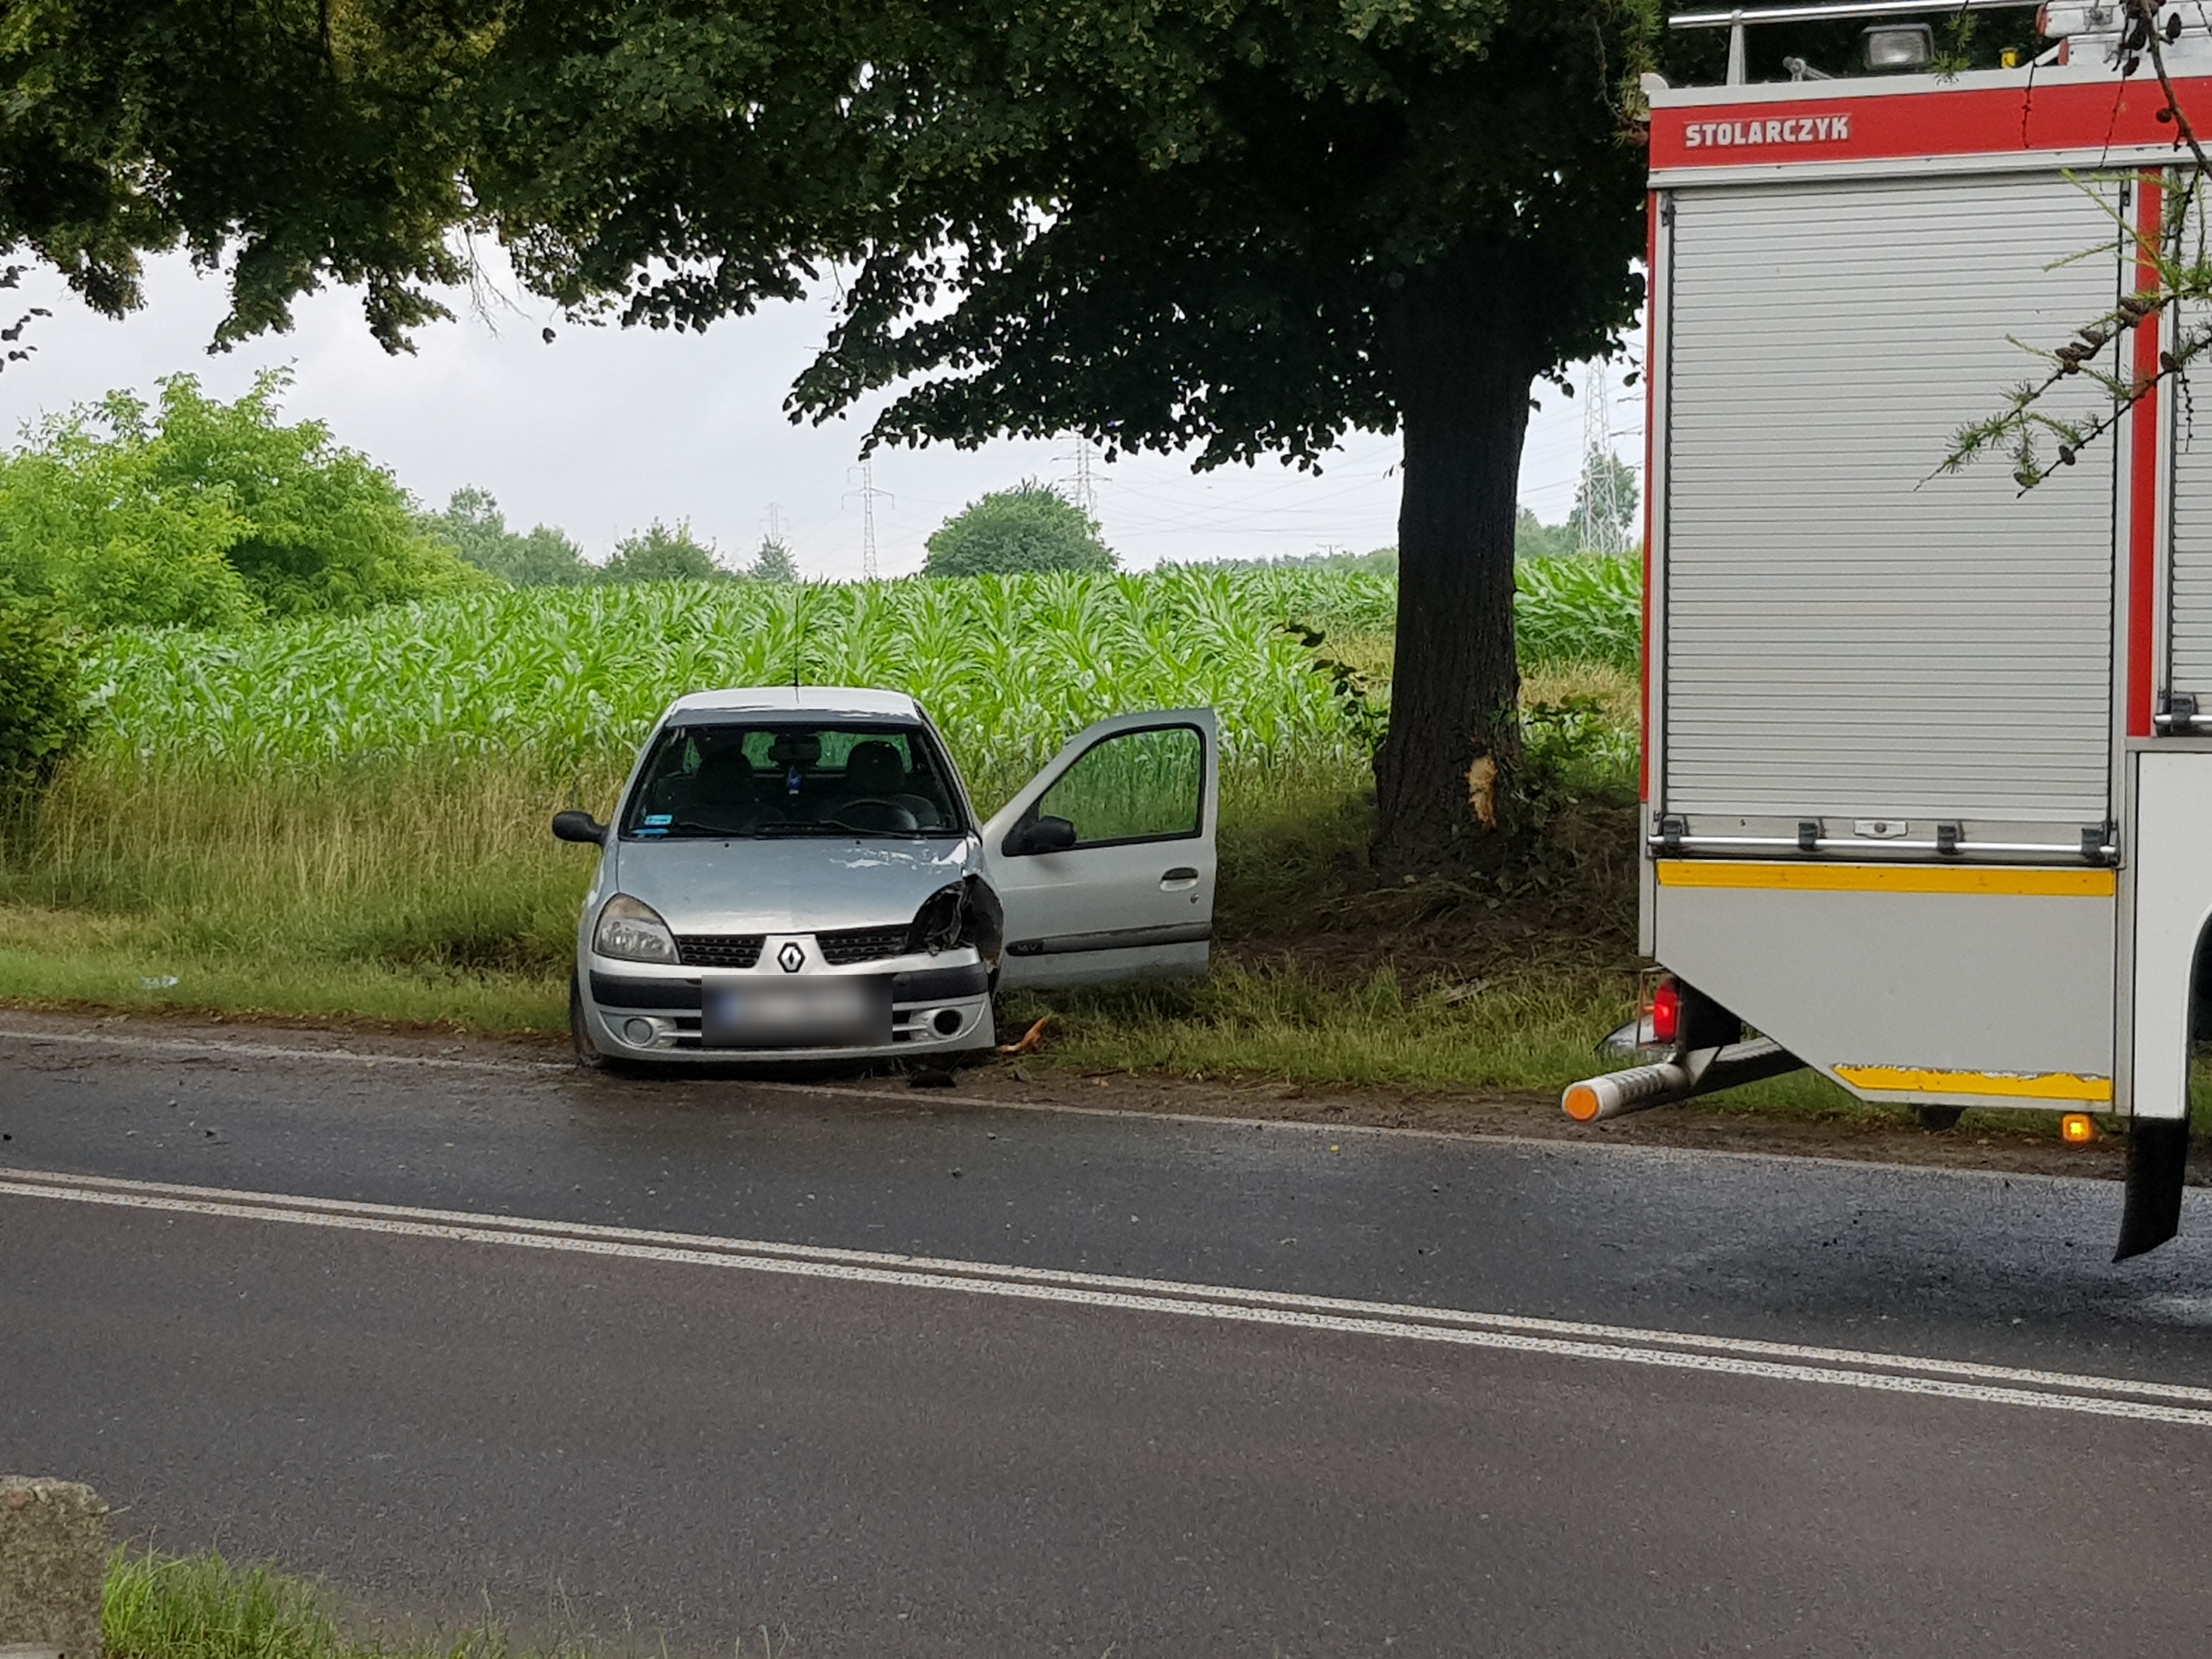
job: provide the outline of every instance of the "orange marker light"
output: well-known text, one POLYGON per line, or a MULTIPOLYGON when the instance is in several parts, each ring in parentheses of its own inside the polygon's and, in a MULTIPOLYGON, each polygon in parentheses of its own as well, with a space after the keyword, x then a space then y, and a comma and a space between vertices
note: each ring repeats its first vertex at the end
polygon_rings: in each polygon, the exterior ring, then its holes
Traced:
POLYGON ((2061 1125, 2062 1139, 2070 1146, 2084 1146, 2093 1143, 2096 1138, 2096 1128, 2092 1116, 2085 1113, 2069 1113, 2063 1116, 2061 1125))
POLYGON ((1601 1103, 1596 1092, 1586 1085, 1577 1085, 1567 1091, 1563 1100, 1563 1108, 1566 1115, 1575 1121, 1583 1123, 1594 1122, 1599 1115, 1601 1103))

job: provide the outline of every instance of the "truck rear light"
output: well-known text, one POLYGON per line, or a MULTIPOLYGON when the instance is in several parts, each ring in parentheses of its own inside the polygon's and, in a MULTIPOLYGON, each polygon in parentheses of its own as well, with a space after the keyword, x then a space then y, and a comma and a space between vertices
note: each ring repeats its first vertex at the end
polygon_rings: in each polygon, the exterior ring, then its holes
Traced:
POLYGON ((1678 1041, 1680 1032, 1681 993, 1677 982, 1668 978, 1661 981, 1653 992, 1650 1019, 1652 1038, 1656 1043, 1670 1045, 1678 1041))

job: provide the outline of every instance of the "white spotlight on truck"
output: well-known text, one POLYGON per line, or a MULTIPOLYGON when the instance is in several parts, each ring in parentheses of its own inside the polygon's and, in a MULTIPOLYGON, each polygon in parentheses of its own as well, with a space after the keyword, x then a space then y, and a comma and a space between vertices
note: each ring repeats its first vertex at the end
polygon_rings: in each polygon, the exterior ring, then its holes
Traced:
POLYGON ((1908 71, 1926 69, 1933 61, 1932 30, 1926 22, 1897 24, 1887 23, 1871 25, 1863 33, 1865 62, 1869 70, 1888 71, 1908 71))

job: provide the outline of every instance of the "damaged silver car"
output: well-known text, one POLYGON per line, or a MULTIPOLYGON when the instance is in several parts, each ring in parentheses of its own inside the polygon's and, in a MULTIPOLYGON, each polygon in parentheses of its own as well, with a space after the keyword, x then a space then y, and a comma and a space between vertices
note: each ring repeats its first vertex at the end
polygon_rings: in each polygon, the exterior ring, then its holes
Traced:
POLYGON ((603 849, 579 925, 570 1022, 579 1058, 656 1062, 939 1060, 993 1044, 992 990, 1204 974, 1212 921, 1218 764, 1216 720, 1209 709, 1118 715, 1085 730, 991 819, 980 823, 939 733, 910 697, 870 689, 781 687, 699 692, 673 703, 646 741, 611 825, 575 811, 556 816, 554 834, 603 849))

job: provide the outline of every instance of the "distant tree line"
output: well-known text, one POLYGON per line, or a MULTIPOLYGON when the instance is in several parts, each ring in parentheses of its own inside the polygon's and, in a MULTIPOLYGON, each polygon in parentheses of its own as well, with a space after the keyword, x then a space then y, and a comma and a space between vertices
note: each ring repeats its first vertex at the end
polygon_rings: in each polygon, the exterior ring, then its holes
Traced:
POLYGON ((556 527, 541 524, 525 533, 510 530, 495 497, 484 489, 471 487, 453 492, 444 512, 422 516, 424 531, 451 546, 465 562, 489 575, 516 586, 569 586, 608 583, 743 579, 774 582, 794 582, 802 579, 787 544, 775 536, 764 536, 750 564, 735 571, 722 563, 714 544, 698 541, 685 521, 672 528, 656 520, 647 530, 620 540, 605 564, 592 564, 574 541, 556 527))
MULTIPOLYGON (((1396 576, 1399 567, 1398 551, 1394 546, 1358 553, 1334 549, 1307 555, 1286 555, 1268 558, 1222 562, 1237 568, 1296 568, 1334 572, 1354 572, 1396 576)), ((1517 510, 1514 551, 1516 562, 1571 556, 1591 550, 1583 547, 1580 514, 1560 525, 1545 525, 1533 510, 1524 505, 1517 510)), ((1632 475, 1624 483, 1632 513, 1635 498, 1632 475)))

